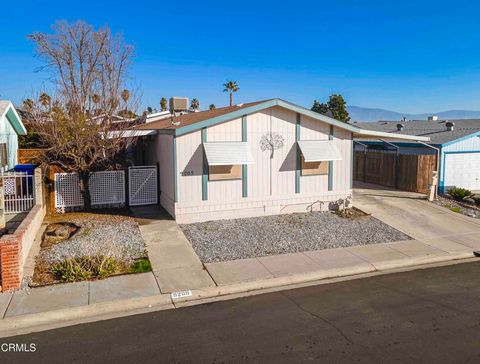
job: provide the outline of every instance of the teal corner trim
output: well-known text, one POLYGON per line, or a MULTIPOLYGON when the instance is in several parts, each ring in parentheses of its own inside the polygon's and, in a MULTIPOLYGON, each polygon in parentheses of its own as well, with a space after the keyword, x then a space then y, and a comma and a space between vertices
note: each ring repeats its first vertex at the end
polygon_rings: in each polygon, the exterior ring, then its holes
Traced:
POLYGON ((173 144, 172 142, 173 148, 173 161, 174 189, 174 202, 178 202, 178 188, 177 169, 177 149, 176 136, 173 136, 173 144))
MULTIPOLYGON (((333 161, 329 161, 328 170, 328 190, 331 191, 333 190, 333 161)), ((330 124, 329 140, 333 140, 334 130, 334 126, 330 124)))
MULTIPOLYGON (((247 182, 248 172, 248 166, 244 164, 242 166, 242 197, 248 197, 248 186, 247 182)), ((242 117, 242 142, 246 142, 248 141, 247 134, 247 116, 245 115, 243 116, 242 117)))
POLYGON ((18 115, 14 110, 12 106, 11 105, 5 115, 7 119, 10 123, 18 135, 26 135, 27 133, 25 127, 20 119, 18 115))
MULTIPOLYGON (((206 156, 204 151, 203 150, 203 155, 202 170, 203 168, 202 177, 202 200, 206 201, 207 199, 208 201, 208 165, 206 161, 206 156)), ((207 131, 206 127, 205 127, 201 129, 201 137, 202 145, 204 144, 203 143, 207 142, 207 131)))
POLYGON ((295 184, 295 193, 300 193, 300 185, 301 165, 301 159, 300 150, 298 142, 300 141, 300 134, 301 118, 301 114, 297 112, 296 117, 296 127, 295 131, 296 145, 296 163, 295 184))

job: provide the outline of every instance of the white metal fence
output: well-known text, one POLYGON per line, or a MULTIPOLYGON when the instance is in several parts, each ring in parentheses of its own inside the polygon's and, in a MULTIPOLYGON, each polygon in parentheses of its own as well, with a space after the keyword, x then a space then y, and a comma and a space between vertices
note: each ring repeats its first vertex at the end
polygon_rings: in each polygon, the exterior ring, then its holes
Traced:
POLYGON ((3 184, 5 211, 6 214, 11 214, 24 212, 28 212, 35 204, 35 193, 34 176, 30 175, 26 172, 5 172, 0 174, 3 184))
MULTIPOLYGON (((93 172, 89 180, 89 185, 92 207, 123 207, 126 203, 126 189, 125 170, 118 171, 107 171, 93 172)), ((132 167, 128 169, 129 177, 128 189, 130 206, 139 205, 154 204, 158 202, 157 183, 157 170, 156 166, 144 166, 142 167, 132 167)), ((55 173, 54 177, 55 199, 55 207, 59 213, 70 209, 81 208, 84 204, 83 197, 80 190, 80 180, 77 173, 55 173)))
POLYGON ((129 204, 133 206, 155 204, 158 202, 157 166, 136 166, 128 168, 129 176, 129 204))

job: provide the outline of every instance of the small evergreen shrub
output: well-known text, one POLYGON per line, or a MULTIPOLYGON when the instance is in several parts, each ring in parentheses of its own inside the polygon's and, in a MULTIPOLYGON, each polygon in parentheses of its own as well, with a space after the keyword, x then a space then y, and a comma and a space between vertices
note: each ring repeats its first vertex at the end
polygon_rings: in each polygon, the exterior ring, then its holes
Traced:
POLYGON ((131 265, 128 271, 130 273, 137 273, 150 272, 152 269, 150 261, 146 258, 144 258, 136 261, 131 265))
POLYGON ((468 197, 472 196, 472 192, 470 190, 462 188, 456 187, 454 187, 448 190, 448 194, 454 199, 458 201, 461 201, 468 197))

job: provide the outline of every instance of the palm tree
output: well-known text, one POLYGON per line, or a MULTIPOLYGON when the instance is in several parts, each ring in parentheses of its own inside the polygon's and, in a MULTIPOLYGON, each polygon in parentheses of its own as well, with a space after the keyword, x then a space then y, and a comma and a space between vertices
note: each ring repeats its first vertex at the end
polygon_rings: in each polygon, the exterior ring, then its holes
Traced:
POLYGON ((161 111, 166 111, 167 109, 167 99, 164 97, 162 97, 160 101, 161 111))
POLYGON ((48 94, 44 92, 45 93, 40 94, 39 99, 40 104, 45 108, 47 108, 49 107, 51 102, 51 98, 48 94))
POLYGON ((23 100, 23 108, 27 110, 28 111, 33 109, 34 105, 35 104, 33 100, 29 98, 23 100))
POLYGON ((236 81, 230 81, 232 80, 228 81, 223 85, 224 87, 224 92, 229 92, 230 106, 233 106, 233 93, 238 91, 239 89, 238 85, 236 81))
POLYGON ((209 110, 215 110, 216 108, 217 107, 213 104, 210 104, 209 106, 209 110))
POLYGON ((199 108, 200 104, 198 100, 198 99, 195 98, 191 100, 191 106, 190 104, 191 109, 194 109, 192 110, 197 111, 199 108))
POLYGON ((130 97, 130 93, 129 90, 125 89, 121 92, 121 97, 124 102, 127 103, 127 101, 128 101, 130 97))

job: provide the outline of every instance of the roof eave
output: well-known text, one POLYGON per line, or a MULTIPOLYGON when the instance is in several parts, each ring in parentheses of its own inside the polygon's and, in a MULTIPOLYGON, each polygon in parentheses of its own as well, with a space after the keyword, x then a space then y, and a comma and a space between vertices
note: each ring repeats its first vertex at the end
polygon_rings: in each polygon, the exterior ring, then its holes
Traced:
POLYGON ((4 114, 5 115, 7 119, 15 130, 18 136, 19 135, 26 135, 27 131, 24 125, 21 120, 21 118, 15 109, 12 103, 10 102, 4 114))
POLYGON ((364 129, 358 129, 358 131, 354 132, 354 136, 367 137, 371 137, 388 139, 405 140, 416 141, 429 142, 431 138, 426 137, 404 134, 399 134, 377 131, 370 130, 364 129))

